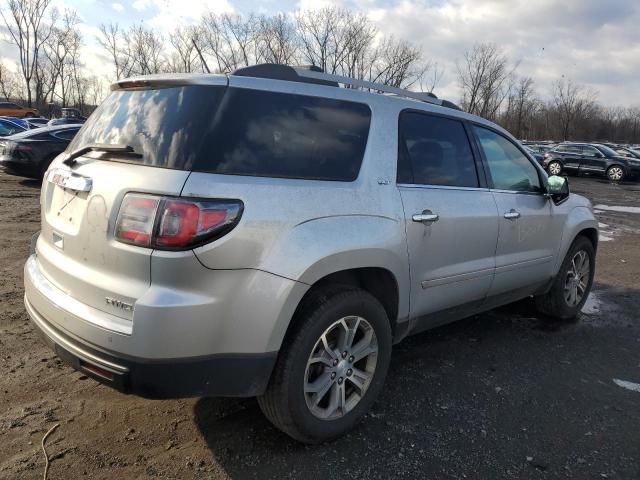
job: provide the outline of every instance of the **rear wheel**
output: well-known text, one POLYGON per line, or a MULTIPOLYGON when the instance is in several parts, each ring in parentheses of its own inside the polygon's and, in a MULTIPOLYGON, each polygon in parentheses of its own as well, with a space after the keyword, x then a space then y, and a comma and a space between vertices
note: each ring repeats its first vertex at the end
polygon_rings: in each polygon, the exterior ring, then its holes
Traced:
POLYGON ((624 170, 621 166, 617 165, 610 166, 607 170, 606 174, 609 180, 614 181, 621 181, 624 179, 625 175, 624 170))
POLYGON ((562 171, 562 166, 560 162, 556 161, 553 161, 549 163, 547 167, 550 174, 553 175, 559 175, 562 171))
POLYGON ((350 289, 346 290, 334 290, 316 295, 304 305, 296 321, 296 325, 283 346, 270 383, 264 395, 258 398, 258 402, 265 415, 275 426, 295 439, 307 443, 318 443, 336 438, 351 429, 371 406, 382 388, 388 367, 391 350, 391 330, 385 310, 375 297, 362 290, 350 289))
POLYGON ((543 314, 559 319, 569 319, 577 316, 587 299, 592 285, 595 268, 595 252, 592 244, 585 236, 578 236, 570 248, 548 293, 536 298, 536 306, 543 314))

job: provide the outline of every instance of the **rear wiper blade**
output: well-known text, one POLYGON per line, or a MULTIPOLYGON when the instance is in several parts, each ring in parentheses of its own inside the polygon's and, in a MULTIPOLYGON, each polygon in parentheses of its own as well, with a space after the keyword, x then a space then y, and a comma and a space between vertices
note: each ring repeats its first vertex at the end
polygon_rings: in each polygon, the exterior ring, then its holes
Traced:
POLYGON ((103 144, 95 143, 93 144, 89 144, 74 151, 68 154, 63 163, 64 165, 72 166, 77 162, 77 158, 91 151, 111 153, 117 153, 130 155, 139 157, 143 157, 141 153, 136 153, 132 147, 128 145, 114 144, 103 144))

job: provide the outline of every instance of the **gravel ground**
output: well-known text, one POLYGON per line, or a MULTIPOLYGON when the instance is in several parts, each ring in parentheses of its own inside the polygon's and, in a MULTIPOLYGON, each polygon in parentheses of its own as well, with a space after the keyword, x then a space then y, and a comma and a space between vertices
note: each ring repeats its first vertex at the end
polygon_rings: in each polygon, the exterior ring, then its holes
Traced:
POLYGON ((640 392, 617 385, 616 380, 640 383, 640 234, 640 184, 615 185, 596 178, 570 178, 572 190, 587 195, 597 206, 604 237, 598 252, 595 291, 579 321, 552 325, 535 316, 527 302, 481 315, 407 339, 395 348, 385 392, 367 417, 351 434, 329 445, 312 447, 300 446, 273 428, 262 416, 255 400, 207 399, 153 401, 120 394, 63 365, 40 341, 29 323, 23 307, 22 266, 27 255, 30 236, 39 229, 38 183, 0 174, 0 406, 0 479, 41 479, 45 461, 39 446, 44 433, 57 422, 61 425, 46 442, 52 460, 48 479, 77 478, 355 478, 513 478, 640 479, 640 392))

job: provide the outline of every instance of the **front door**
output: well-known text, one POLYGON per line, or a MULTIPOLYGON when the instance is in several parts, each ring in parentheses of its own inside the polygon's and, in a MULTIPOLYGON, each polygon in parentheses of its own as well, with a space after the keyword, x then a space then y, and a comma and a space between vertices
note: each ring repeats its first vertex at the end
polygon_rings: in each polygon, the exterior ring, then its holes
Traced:
POLYGON ((581 172, 594 173, 603 173, 606 169, 606 161, 602 153, 595 147, 588 145, 582 145, 582 152, 583 158, 580 167, 581 172))
POLYGON ((489 291, 494 272, 494 256, 498 232, 498 220, 495 202, 490 191, 481 184, 465 126, 459 120, 409 111, 401 113, 399 133, 398 184, 404 209, 411 277, 411 316, 417 317, 483 300, 489 291))
POLYGON ((551 278, 553 271, 553 261, 559 238, 553 227, 552 204, 545 196, 540 172, 516 144, 498 132, 479 126, 473 126, 483 154, 492 194, 495 200, 500 218, 498 242, 496 252, 496 272, 489 296, 515 292, 521 297, 527 291, 533 292, 543 283, 551 278))

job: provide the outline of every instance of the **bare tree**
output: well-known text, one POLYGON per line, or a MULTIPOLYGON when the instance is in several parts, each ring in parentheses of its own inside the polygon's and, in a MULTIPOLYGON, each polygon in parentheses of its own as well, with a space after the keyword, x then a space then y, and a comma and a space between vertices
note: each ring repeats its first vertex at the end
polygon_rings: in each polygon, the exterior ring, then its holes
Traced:
POLYGON ((140 75, 160 73, 164 70, 165 65, 165 61, 163 57, 163 39, 161 35, 150 29, 140 24, 132 26, 124 36, 124 41, 126 45, 126 51, 130 55, 131 73, 140 75))
POLYGON ((306 62, 321 68, 326 72, 333 74, 337 73, 345 58, 348 47, 346 40, 349 25, 353 20, 353 14, 344 9, 333 7, 328 7, 316 10, 308 10, 300 12, 296 15, 297 27, 301 45, 302 57, 306 62))
POLYGON ((256 39, 257 21, 254 16, 250 16, 246 19, 239 15, 223 14, 217 14, 210 12, 202 19, 202 35, 204 43, 203 50, 214 58, 217 72, 228 73, 242 66, 248 66, 259 61, 257 57, 257 44, 256 39))
POLYGON ((38 68, 38 62, 40 58, 40 50, 49 36, 57 14, 55 9, 50 10, 51 16, 48 23, 44 19, 52 0, 7 0, 8 13, 6 14, 0 9, 0 13, 9 32, 10 40, 18 48, 21 73, 24 79, 28 106, 32 106, 32 99, 31 82, 38 68))
POLYGON ((184 27, 179 26, 174 29, 169 38, 175 52, 169 63, 169 70, 176 72, 192 72, 203 68, 194 44, 195 39, 199 37, 197 28, 192 26, 184 27))
POLYGON ((410 88, 424 77, 432 67, 430 61, 425 64, 421 63, 422 57, 421 51, 416 47, 405 41, 396 41, 393 37, 385 38, 373 54, 373 58, 370 68, 370 79, 373 81, 396 87, 410 88))
POLYGON ((115 79, 131 76, 131 52, 127 49, 128 45, 123 38, 125 34, 118 24, 112 23, 108 25, 101 24, 99 27, 101 35, 96 38, 100 44, 108 53, 113 63, 115 72, 115 79))
POLYGON ((574 123, 580 116, 585 117, 592 113, 595 106, 595 94, 581 85, 577 85, 570 80, 560 79, 553 83, 553 102, 557 112, 561 136, 562 140, 568 140, 574 123))
POLYGON ((511 90, 508 97, 506 110, 504 114, 503 122, 512 133, 519 138, 523 138, 530 129, 530 120, 535 114, 539 104, 533 87, 534 83, 533 79, 529 77, 521 77, 516 84, 511 90))
POLYGON ((20 88, 18 79, 16 77, 15 73, 10 70, 7 66, 0 61, 0 95, 7 101, 14 98, 18 96, 20 92, 20 88))
POLYGON ((76 68, 80 51, 81 41, 81 36, 77 28, 79 21, 76 11, 66 10, 62 20, 62 26, 53 28, 50 37, 44 45, 44 52, 51 67, 52 75, 49 90, 43 97, 44 101, 50 95, 57 95, 61 102, 63 107, 67 106, 69 98, 70 92, 77 82, 76 68))
POLYGON ((296 57, 298 49, 297 40, 297 35, 295 26, 289 18, 285 15, 281 13, 271 17, 265 16, 259 17, 255 33, 256 49, 257 55, 256 62, 262 62, 280 64, 290 64, 296 61, 296 57))
POLYGON ((457 62, 457 67, 460 85, 462 89, 462 106, 469 112, 494 120, 504 100, 508 96, 513 73, 515 66, 510 68, 508 60, 499 47, 492 43, 475 44, 471 50, 466 51, 462 62, 457 62))

